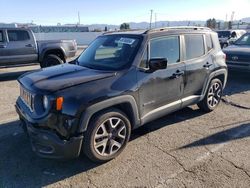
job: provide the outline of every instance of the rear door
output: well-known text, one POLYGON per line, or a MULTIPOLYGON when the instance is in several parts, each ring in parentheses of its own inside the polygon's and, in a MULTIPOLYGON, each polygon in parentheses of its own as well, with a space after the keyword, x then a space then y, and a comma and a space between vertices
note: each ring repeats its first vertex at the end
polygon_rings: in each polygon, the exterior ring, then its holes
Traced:
POLYGON ((211 36, 208 34, 188 34, 184 35, 184 40, 185 46, 184 48, 185 54, 186 74, 184 86, 184 93, 183 97, 189 97, 190 100, 193 97, 198 99, 199 97, 202 93, 203 88, 205 84, 206 83, 210 73, 213 70, 214 66, 213 61, 211 53, 212 53, 212 45, 211 36))
POLYGON ((6 46, 5 61, 5 62, 8 66, 8 64, 24 63, 24 64, 37 61, 38 57, 36 44, 34 40, 30 31, 24 30, 8 29, 7 32, 7 36, 8 42, 6 46))
POLYGON ((1 29, 3 30, 0 30, 0 67, 1 65, 4 61, 5 57, 3 56, 6 56, 6 52, 7 42, 6 37, 5 30, 1 29))

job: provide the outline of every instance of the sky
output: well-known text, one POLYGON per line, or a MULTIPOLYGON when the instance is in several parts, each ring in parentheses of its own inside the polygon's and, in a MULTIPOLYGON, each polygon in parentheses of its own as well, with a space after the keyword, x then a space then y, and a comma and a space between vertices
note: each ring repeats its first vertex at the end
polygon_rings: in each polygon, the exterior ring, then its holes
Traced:
POLYGON ((30 23, 32 22, 36 24, 47 25, 55 25, 58 23, 65 24, 70 23, 74 24, 78 22, 78 11, 80 14, 81 24, 113 24, 117 25, 126 22, 135 22, 150 21, 150 10, 153 10, 153 21, 155 21, 155 14, 157 21, 172 21, 195 20, 206 20, 210 18, 214 18, 222 20, 226 20, 226 14, 229 21, 233 10, 235 13, 235 19, 238 20, 245 17, 250 17, 250 0, 122 0, 60 0, 0 0, 0 7, 1 11, 0 16, 0 23, 10 23, 14 22, 23 23, 30 23))

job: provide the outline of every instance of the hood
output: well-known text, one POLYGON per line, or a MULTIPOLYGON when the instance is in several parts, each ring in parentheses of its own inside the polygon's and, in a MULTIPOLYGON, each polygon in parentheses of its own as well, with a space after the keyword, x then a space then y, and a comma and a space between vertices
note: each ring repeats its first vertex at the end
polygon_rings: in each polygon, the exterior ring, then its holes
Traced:
POLYGON ((43 69, 33 72, 25 74, 18 79, 19 82, 26 88, 32 90, 39 90, 45 92, 53 92, 84 83, 93 81, 110 77, 114 76, 117 74, 115 72, 111 72, 89 69, 81 66, 69 64, 62 64, 64 65, 60 65, 43 69))
POLYGON ((230 45, 232 46, 228 46, 228 47, 223 49, 223 52, 227 54, 240 54, 238 55, 244 54, 249 55, 250 53, 250 46, 244 45, 230 45))

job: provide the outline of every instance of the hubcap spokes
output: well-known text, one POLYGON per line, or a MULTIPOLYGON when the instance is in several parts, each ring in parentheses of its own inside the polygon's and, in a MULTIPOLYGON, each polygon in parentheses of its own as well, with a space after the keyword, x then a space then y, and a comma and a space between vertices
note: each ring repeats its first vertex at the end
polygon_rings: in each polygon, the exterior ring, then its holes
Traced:
POLYGON ((94 139, 94 148, 97 153, 102 156, 107 156, 115 154, 122 146, 124 143, 126 136, 126 127, 124 121, 119 118, 115 117, 113 117, 104 121, 98 128, 95 134, 94 139))
POLYGON ((220 84, 218 83, 214 83, 209 89, 208 96, 208 100, 207 98, 209 106, 213 107, 212 108, 216 106, 220 102, 222 89, 221 88, 220 84))

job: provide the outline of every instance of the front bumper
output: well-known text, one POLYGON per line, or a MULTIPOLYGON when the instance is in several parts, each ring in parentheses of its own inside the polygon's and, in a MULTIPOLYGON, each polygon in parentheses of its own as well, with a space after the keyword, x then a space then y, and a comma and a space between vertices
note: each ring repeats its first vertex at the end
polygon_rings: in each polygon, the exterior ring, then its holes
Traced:
POLYGON ((54 131, 50 129, 46 130, 47 129, 42 129, 40 125, 44 125, 43 120, 39 121, 38 120, 34 120, 30 121, 31 119, 30 117, 26 117, 26 115, 25 114, 17 104, 16 106, 16 110, 19 115, 21 122, 22 125, 25 130, 27 130, 28 135, 31 143, 32 149, 35 153, 41 157, 47 158, 60 159, 70 159, 78 157, 80 155, 83 138, 83 136, 71 137, 70 139, 66 140, 62 138, 54 131))

